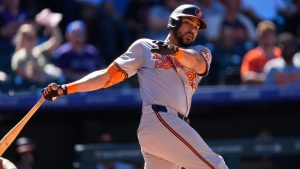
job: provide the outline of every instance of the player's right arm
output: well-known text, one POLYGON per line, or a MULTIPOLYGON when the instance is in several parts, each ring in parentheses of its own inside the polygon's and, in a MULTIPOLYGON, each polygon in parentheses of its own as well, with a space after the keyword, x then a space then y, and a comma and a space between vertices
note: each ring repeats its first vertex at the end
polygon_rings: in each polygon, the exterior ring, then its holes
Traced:
POLYGON ((68 90, 68 94, 79 92, 85 92, 97 90, 103 88, 107 88, 122 81, 126 78, 127 78, 127 73, 120 68, 117 63, 113 62, 107 69, 96 71, 95 71, 80 79, 72 83, 66 84, 66 86, 68 90))
POLYGON ((66 84, 66 86, 68 90, 68 94, 79 92, 85 92, 92 91, 100 89, 109 81, 110 77, 109 73, 108 73, 107 69, 103 69, 105 70, 101 70, 95 71, 76 81, 68 84, 66 84))
POLYGON ((133 43, 125 53, 119 57, 111 64, 106 69, 95 71, 76 81, 67 84, 59 85, 52 83, 43 89, 42 93, 46 100, 54 100, 58 96, 62 96, 74 93, 81 92, 85 92, 97 90, 103 88, 107 88, 122 81, 127 78, 135 74, 141 65, 142 64, 143 52, 146 45, 145 40, 138 40, 134 43, 133 43))
POLYGON ((54 100, 57 96, 61 96, 79 92, 85 92, 97 90, 102 88, 106 88, 111 86, 122 81, 127 77, 126 72, 122 71, 122 69, 120 69, 116 63, 112 63, 108 68, 101 70, 95 71, 78 80, 71 83, 60 85, 55 84, 57 83, 52 83, 42 90, 42 93, 44 97, 48 100, 54 100))

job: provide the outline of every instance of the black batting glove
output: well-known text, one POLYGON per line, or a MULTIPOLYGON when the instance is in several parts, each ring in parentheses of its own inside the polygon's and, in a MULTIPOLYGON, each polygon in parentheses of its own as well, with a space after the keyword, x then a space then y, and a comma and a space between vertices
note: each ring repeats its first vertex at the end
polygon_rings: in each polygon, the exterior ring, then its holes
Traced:
POLYGON ((59 96, 63 96, 68 94, 66 85, 59 85, 55 83, 52 83, 50 84, 46 87, 41 90, 43 97, 48 100, 53 101, 59 96))
POLYGON ((179 52, 179 48, 177 46, 170 44, 167 43, 163 41, 159 41, 155 40, 153 41, 152 42, 157 45, 152 47, 154 48, 151 49, 152 54, 153 53, 155 53, 163 55, 175 55, 179 52))

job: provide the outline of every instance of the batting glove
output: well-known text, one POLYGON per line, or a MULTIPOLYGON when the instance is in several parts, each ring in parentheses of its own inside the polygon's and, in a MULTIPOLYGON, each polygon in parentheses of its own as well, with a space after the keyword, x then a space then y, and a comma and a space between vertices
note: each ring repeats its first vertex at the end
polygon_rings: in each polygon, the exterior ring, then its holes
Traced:
POLYGON ((52 83, 50 84, 41 91, 43 95, 44 98, 48 100, 53 101, 59 96, 63 96, 68 94, 66 85, 59 85, 55 83, 52 83))
POLYGON ((155 53, 163 55, 175 55, 179 52, 179 48, 177 46, 170 44, 167 43, 163 41, 157 41, 155 40, 153 41, 152 42, 157 45, 152 47, 154 48, 151 49, 152 54, 153 53, 155 53))

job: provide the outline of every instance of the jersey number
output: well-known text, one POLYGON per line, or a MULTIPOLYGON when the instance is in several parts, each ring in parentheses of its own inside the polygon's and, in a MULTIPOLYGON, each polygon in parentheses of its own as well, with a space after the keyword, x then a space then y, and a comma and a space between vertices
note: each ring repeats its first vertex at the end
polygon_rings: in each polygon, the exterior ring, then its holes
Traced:
POLYGON ((196 77, 196 73, 189 71, 187 71, 186 74, 187 75, 190 86, 194 89, 196 88, 196 82, 195 84, 194 80, 196 77))

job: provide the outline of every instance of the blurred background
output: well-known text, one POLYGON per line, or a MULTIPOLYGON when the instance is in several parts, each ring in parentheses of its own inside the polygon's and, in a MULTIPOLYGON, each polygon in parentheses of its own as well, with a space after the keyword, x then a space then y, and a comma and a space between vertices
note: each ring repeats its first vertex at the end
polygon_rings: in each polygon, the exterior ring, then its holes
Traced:
MULTIPOLYGON (((146 38, 164 40, 168 33, 166 27, 169 15, 179 4, 188 3, 197 5, 202 9, 209 28, 200 31, 196 41, 212 50, 213 58, 209 75, 200 82, 199 87, 193 98, 191 113, 191 124, 214 150, 223 156, 230 169, 300 169, 300 163, 300 52, 300 0, 120 0, 0 0, 0 134, 1 138, 25 115, 41 96, 40 90, 51 82, 67 83, 77 79, 95 70, 104 68, 120 55, 126 51, 130 44, 139 38, 146 38)), ((136 132, 141 114, 141 100, 139 94, 137 78, 135 76, 111 88, 87 93, 80 93, 61 98, 54 102, 46 102, 38 111, 21 132, 17 139, 3 155, 17 164, 19 168, 48 169, 56 168, 71 169, 75 168, 86 169, 143 169, 143 162, 138 145, 136 132)))

